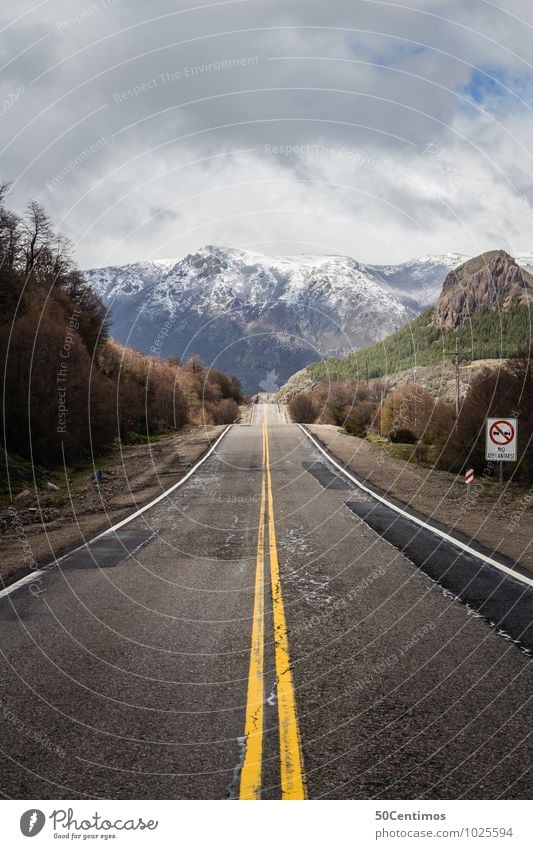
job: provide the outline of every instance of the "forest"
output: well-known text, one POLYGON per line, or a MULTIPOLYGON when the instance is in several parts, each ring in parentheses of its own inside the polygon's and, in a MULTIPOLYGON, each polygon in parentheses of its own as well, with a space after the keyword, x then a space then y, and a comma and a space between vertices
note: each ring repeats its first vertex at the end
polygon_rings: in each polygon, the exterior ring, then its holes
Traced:
POLYGON ((307 369, 313 380, 353 378, 377 378, 419 366, 429 365, 448 360, 456 345, 463 356, 471 360, 505 358, 514 356, 531 345, 531 312, 527 304, 514 303, 505 312, 483 306, 474 314, 468 323, 445 335, 433 322, 434 308, 429 308, 396 332, 380 342, 342 358, 331 358, 311 364, 307 369))

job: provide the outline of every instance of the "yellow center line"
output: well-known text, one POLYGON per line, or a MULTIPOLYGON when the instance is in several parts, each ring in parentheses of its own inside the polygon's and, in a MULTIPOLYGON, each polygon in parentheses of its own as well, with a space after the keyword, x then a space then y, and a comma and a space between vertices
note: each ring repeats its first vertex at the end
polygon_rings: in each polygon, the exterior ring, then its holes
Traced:
POLYGON ((264 689, 264 590, 265 568, 265 517, 268 530, 268 547, 272 593, 275 657, 279 730, 281 789, 282 799, 306 799, 306 791, 300 735, 291 667, 285 614, 282 595, 274 516, 274 511, 269 453, 268 429, 265 414, 263 425, 262 489, 258 535, 252 633, 245 726, 245 753, 240 782, 240 799, 261 799, 263 740, 264 689))
POLYGON ((301 743, 290 658, 286 621, 282 594, 274 517, 274 511, 269 453, 268 427, 265 419, 265 438, 269 549, 273 613, 279 732, 282 799, 306 799, 306 791, 301 743))
MULTIPOLYGON (((263 471, 262 490, 257 547, 253 618, 245 728, 245 753, 240 782, 240 799, 259 799, 261 795, 262 771, 264 680, 264 539, 265 517, 265 475, 263 471)), ((263 470, 265 461, 265 437, 263 432, 263 470)))

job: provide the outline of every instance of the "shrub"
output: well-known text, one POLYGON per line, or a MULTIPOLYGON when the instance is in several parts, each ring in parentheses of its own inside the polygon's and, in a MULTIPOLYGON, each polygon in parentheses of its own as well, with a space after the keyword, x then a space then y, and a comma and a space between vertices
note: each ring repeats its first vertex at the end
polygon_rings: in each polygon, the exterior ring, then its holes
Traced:
POLYGON ((388 435, 389 438, 392 443, 410 444, 414 444, 417 442, 417 438, 411 430, 407 428, 398 428, 398 429, 390 431, 388 435))
POLYGON ((293 421, 297 423, 313 423, 317 416, 317 410, 314 400, 308 395, 302 394, 295 397, 289 402, 288 407, 289 413, 293 421))
POLYGON ((518 419, 518 463, 505 463, 506 474, 513 474, 514 479, 527 483, 533 482, 533 453, 530 448, 533 429, 533 377, 530 356, 526 354, 510 360, 498 371, 483 368, 472 380, 467 394, 461 406, 459 418, 441 455, 439 462, 439 467, 459 472, 468 464, 479 470, 488 466, 485 460, 485 417, 517 415, 518 419))
POLYGON ((371 402, 365 401, 356 404, 349 410, 344 423, 344 428, 348 434, 362 438, 365 438, 367 434, 367 429, 371 422, 374 411, 374 406, 371 402))
POLYGON ((213 419, 214 424, 218 425, 229 424, 233 423, 237 418, 239 410, 238 405, 234 399, 227 398, 222 400, 217 404, 212 406, 211 414, 213 419))

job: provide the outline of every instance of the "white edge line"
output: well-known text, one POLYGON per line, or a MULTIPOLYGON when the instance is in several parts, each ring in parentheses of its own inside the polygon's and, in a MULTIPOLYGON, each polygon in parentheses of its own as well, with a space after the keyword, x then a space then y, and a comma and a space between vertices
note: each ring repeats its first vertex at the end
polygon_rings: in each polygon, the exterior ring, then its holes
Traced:
POLYGON ((533 587, 533 580, 519 573, 496 560, 483 554, 475 549, 406 511, 379 495, 356 479, 326 451, 308 430, 299 423, 298 426, 327 459, 346 477, 360 489, 369 494, 374 499, 382 503, 392 510, 464 551, 505 573, 522 583, 533 587))
POLYGON ((41 568, 32 572, 0 591, 0 598, 5 597, 25 585, 31 582, 73 554, 89 546, 93 543, 127 524, 154 506, 184 484, 211 455, 233 425, 229 424, 219 436, 204 456, 176 483, 167 490, 129 516, 108 528, 88 541, 69 551, 60 557, 55 559, 41 568))

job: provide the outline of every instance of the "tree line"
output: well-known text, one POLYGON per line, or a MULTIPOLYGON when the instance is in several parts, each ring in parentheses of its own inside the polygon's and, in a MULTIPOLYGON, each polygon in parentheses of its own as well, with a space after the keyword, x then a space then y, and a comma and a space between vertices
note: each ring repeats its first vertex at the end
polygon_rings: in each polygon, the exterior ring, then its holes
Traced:
POLYGON ((234 421, 242 398, 240 382, 218 370, 204 367, 197 355, 184 364, 176 357, 166 360, 122 346, 110 339, 110 313, 74 263, 70 242, 55 230, 43 206, 31 200, 22 216, 10 211, 5 204, 9 186, 3 183, 0 187, 0 355, 3 368, 2 440, 4 451, 43 465, 79 462, 106 452, 118 439, 125 441, 140 433, 149 436, 178 430, 191 423, 221 424, 234 421))

